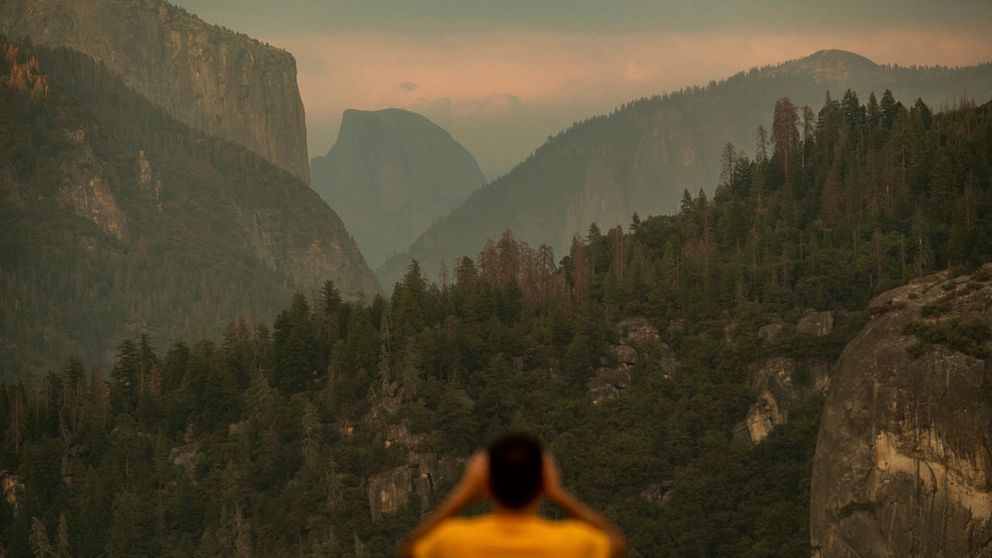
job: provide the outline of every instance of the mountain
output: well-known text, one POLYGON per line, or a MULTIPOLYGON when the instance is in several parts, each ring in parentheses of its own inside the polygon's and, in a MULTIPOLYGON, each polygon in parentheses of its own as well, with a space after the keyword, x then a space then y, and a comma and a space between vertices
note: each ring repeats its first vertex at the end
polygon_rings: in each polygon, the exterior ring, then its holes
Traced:
MULTIPOLYGON (((561 466, 563 484, 624 528, 634 556, 813 557, 812 539, 825 556, 987 556, 989 374, 992 237, 992 103, 936 113, 922 103, 877 110, 846 97, 824 104, 813 132, 805 141, 779 143, 768 159, 736 156, 733 173, 714 195, 691 197, 677 215, 648 217, 632 226, 586 235, 559 262, 505 234, 478 260, 454 261, 449 283, 432 286, 414 265, 388 298, 344 302, 330 291, 291 298, 268 328, 233 321, 222 341, 186 337, 163 351, 139 337, 121 344, 109 372, 72 358, 45 376, 0 379, 0 484, 0 542, 9 556, 28 556, 51 540, 52 554, 87 556, 392 556, 398 542, 453 485, 467 457, 497 434, 525 430, 540 436, 561 466)), ((46 269, 22 289, 44 288, 55 276, 46 269)), ((13 158, 15 162, 56 147, 46 142, 13 158)), ((32 116, 39 141, 54 126, 32 116)), ((19 79, 25 90, 44 93, 44 86, 19 79)), ((125 150, 124 171, 135 158, 125 150)), ((183 293, 204 279, 193 276, 183 293)), ((104 280, 80 286, 106 288, 104 280)))
POLYGON ((443 129, 421 115, 398 109, 376 111, 348 110, 344 112, 338 139, 327 155, 313 159, 311 166, 312 185, 328 203, 338 211, 371 266, 381 265, 388 256, 406 249, 413 239, 465 200, 471 192, 483 184, 485 180, 473 156, 443 129))
POLYGON ((0 372, 46 367, 73 354, 102 364, 124 336, 147 332, 157 341, 218 333, 232 316, 244 315, 267 319, 286 303, 294 290, 316 291, 330 278, 348 298, 369 298, 380 291, 375 279, 337 215, 303 181, 239 145, 187 127, 126 86, 124 81, 87 56, 67 49, 50 49, 3 41, 0 68, 0 256, 0 299, 4 310, 0 322, 0 372))
POLYGON ((684 191, 711 193, 720 180, 722 150, 728 142, 753 154, 758 125, 770 126, 775 100, 788 96, 795 105, 820 106, 828 89, 837 97, 851 87, 865 100, 872 90, 880 97, 887 88, 907 104, 921 97, 933 106, 953 104, 964 96, 983 102, 992 96, 992 64, 954 69, 880 66, 854 53, 830 50, 776 66, 742 72, 722 82, 625 104, 610 114, 589 119, 553 137, 509 173, 473 193, 465 203, 422 234, 405 253, 394 256, 376 270, 382 285, 388 290, 403 273, 411 259, 417 259, 433 277, 443 259, 478 255, 486 238, 495 238, 508 228, 519 238, 535 245, 545 243, 560 254, 577 234, 583 234, 593 221, 603 229, 627 223, 633 215, 669 214, 677 211, 684 191))
POLYGON ((987 264, 973 274, 954 277, 944 271, 877 296, 870 304, 872 320, 844 351, 835 368, 824 409, 813 464, 810 512, 812 544, 825 556, 847 557, 862 556, 988 556, 992 537, 992 389, 989 350, 992 297, 992 264, 987 264))
POLYGON ((123 78, 125 84, 186 125, 240 144, 307 182, 309 175, 304 110, 297 87, 295 60, 289 53, 220 27, 208 24, 163 0, 139 0, 124 2, 113 0, 4 0, 0 5, 0 32, 13 39, 27 36, 36 44, 68 47, 89 55, 123 78))

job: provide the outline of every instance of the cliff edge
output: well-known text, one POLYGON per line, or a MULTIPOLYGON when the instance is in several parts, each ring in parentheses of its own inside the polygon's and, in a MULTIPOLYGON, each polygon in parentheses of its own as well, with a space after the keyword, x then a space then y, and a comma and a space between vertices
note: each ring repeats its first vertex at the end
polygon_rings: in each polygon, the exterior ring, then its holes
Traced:
POLYGON ((992 317, 992 263, 970 276, 951 277, 946 273, 930 276, 878 296, 871 303, 873 318, 844 351, 832 376, 814 458, 811 494, 811 539, 815 557, 883 557, 992 556, 992 362, 989 358, 992 317))
POLYGON ((220 27, 206 23, 182 9, 161 0, 141 0, 124 3, 113 0, 6 0, 0 3, 0 32, 13 39, 27 36, 36 44, 66 47, 89 55, 123 78, 125 84, 189 127, 236 142, 308 182, 309 174, 304 110, 297 86, 295 60, 289 53, 220 27))

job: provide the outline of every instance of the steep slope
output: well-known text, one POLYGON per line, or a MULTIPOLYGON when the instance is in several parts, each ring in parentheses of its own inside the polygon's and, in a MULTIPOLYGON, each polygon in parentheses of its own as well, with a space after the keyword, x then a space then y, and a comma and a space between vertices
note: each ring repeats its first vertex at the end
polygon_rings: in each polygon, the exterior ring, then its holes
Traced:
POLYGON ((546 243, 559 253, 594 221, 603 229, 628 222, 634 212, 644 215, 676 212, 684 190, 712 192, 720 177, 721 152, 727 141, 753 154, 757 126, 770 127, 774 102, 787 96, 797 105, 820 106, 828 89, 838 98, 849 87, 866 99, 869 92, 890 89, 905 103, 920 97, 937 107, 953 103, 964 95, 983 101, 992 96, 992 64, 958 69, 936 68, 904 68, 880 66, 860 56, 842 51, 822 51, 803 59, 768 68, 750 70, 704 88, 693 88, 669 95, 637 101, 624 106, 609 115, 591 118, 554 137, 509 173, 471 195, 464 204, 419 237, 406 253, 398 255, 376 270, 382 285, 388 290, 414 258, 433 276, 442 257, 475 256, 487 238, 496 238, 505 228, 532 245, 546 243))
POLYGON ((324 199, 339 212, 371 266, 381 265, 388 256, 406 249, 414 238, 465 200, 470 192, 482 185, 485 181, 476 161, 450 134, 421 115, 398 109, 388 109, 374 112, 350 110, 344 112, 338 140, 326 156, 313 159, 311 165, 312 185, 324 199))
POLYGON ((148 331, 157 342, 217 332, 235 314, 268 319, 288 301, 293 290, 313 291, 330 278, 350 298, 366 298, 379 291, 376 281, 337 215, 302 181, 236 144, 191 130, 162 112, 86 56, 67 50, 31 49, 23 44, 3 43, 0 65, 0 227, 0 297, 3 301, 0 322, 0 372, 50 365, 74 354, 103 363, 122 337, 148 331))
POLYGON ((162 0, 139 0, 125 3, 114 0, 6 0, 0 3, 0 31, 13 39, 27 35, 36 44, 68 47, 92 56, 123 77, 125 84, 151 101, 186 125, 236 142, 307 181, 309 176, 304 111, 297 86, 295 61, 289 53, 261 43, 246 36, 209 24, 162 0))
POLYGON ((931 276, 878 296, 870 303, 874 317, 844 351, 833 374, 821 424, 813 467, 811 502, 811 540, 820 555, 834 557, 876 556, 883 557, 992 556, 992 379, 989 356, 992 318, 992 263, 972 275, 953 278, 946 273, 931 276))

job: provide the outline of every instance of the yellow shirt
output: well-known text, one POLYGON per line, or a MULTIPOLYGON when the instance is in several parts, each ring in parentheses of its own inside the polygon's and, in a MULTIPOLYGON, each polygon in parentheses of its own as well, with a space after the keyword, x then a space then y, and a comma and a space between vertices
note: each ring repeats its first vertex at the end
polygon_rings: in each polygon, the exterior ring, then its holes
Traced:
POLYGON ((574 520, 551 521, 535 515, 518 517, 490 514, 471 518, 457 518, 445 520, 416 543, 413 550, 413 558, 608 558, 610 554, 609 540, 603 532, 586 523, 574 520))

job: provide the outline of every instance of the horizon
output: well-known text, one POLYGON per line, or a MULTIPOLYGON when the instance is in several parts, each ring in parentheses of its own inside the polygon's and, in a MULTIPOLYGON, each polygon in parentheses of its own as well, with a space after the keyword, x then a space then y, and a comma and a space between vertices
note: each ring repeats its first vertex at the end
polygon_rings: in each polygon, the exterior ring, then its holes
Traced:
POLYGON ((477 3, 455 8, 443 2, 418 3, 415 7, 373 2, 361 10, 342 2, 299 1, 294 11, 270 0, 251 0, 249 9, 219 0, 174 0, 176 4, 208 22, 237 30, 292 53, 297 62, 298 81, 307 116, 309 159, 326 155, 336 140, 343 110, 403 109, 421 114, 448 131, 475 156, 488 181, 510 170, 553 135, 586 118, 605 113, 629 101, 721 81, 740 72, 803 58, 821 50, 845 50, 865 57, 880 65, 960 67, 992 61, 992 41, 980 22, 992 20, 992 6, 970 0, 949 8, 914 2, 866 6, 844 0, 845 10, 825 10, 807 2, 794 6, 771 0, 755 3, 756 7, 692 5, 685 9, 635 1, 618 10, 586 5, 587 15, 561 1, 526 7, 512 2, 504 14, 477 3))

